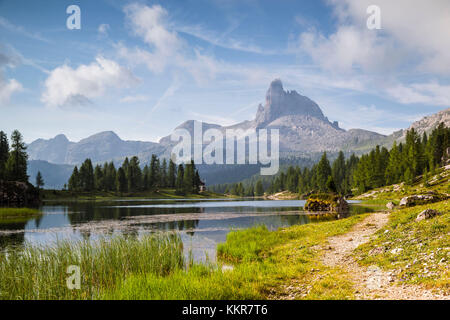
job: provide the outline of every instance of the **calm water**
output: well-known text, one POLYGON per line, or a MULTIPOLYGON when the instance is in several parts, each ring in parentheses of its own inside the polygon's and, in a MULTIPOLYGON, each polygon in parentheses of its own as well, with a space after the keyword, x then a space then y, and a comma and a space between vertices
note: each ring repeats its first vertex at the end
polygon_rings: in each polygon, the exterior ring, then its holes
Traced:
MULTIPOLYGON (((27 243, 37 243, 44 244, 51 243, 59 239, 67 239, 74 240, 87 239, 94 240, 100 237, 123 233, 138 236, 145 233, 158 232, 177 231, 181 235, 186 252, 191 250, 196 260, 203 260, 207 254, 210 259, 215 258, 215 250, 217 243, 225 241, 226 235, 229 231, 263 224, 272 230, 282 227, 309 223, 310 219, 302 210, 305 200, 261 200, 209 199, 203 200, 181 199, 172 200, 156 199, 120 199, 106 202, 47 202, 40 208, 43 213, 41 217, 18 223, 0 224, 0 248, 8 245, 21 246, 27 243)), ((356 205, 351 205, 351 212, 362 212, 373 211, 373 209, 356 205)))

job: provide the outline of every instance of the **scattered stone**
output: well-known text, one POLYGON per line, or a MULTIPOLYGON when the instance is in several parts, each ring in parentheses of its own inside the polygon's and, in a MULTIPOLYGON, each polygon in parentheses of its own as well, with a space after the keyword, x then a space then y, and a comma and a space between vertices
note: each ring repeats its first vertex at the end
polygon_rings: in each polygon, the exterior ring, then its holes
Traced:
POLYGON ((390 251, 391 254, 396 254, 394 255, 398 254, 403 251, 403 248, 395 248, 391 250, 390 251))
POLYGON ((386 206, 389 210, 393 210, 395 206, 396 205, 392 202, 388 202, 386 206))
POLYGON ((445 200, 449 197, 448 196, 431 191, 429 193, 425 194, 408 196, 401 199, 399 206, 408 207, 429 203, 445 200))
POLYGON ((222 272, 231 271, 235 268, 231 265, 223 265, 222 268, 222 272))
POLYGON ((416 221, 420 221, 428 219, 430 219, 436 216, 441 215, 441 214, 439 211, 431 209, 427 209, 418 214, 416 221))

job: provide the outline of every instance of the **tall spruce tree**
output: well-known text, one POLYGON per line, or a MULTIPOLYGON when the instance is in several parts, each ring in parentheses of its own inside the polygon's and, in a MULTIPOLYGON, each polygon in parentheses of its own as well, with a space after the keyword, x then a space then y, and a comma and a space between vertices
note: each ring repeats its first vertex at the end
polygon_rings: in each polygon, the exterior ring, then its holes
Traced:
POLYGON ((0 180, 4 180, 7 178, 6 175, 6 165, 9 155, 9 145, 7 136, 5 132, 1 131, 0 132, 0 180))
POLYGON ((173 188, 175 187, 176 181, 176 164, 170 158, 169 162, 168 175, 168 187, 173 188))
POLYGON ((75 166, 71 175, 68 182, 68 189, 71 191, 80 191, 80 188, 81 186, 79 172, 77 166, 75 166))
POLYGON ((122 166, 117 170, 116 179, 116 190, 121 193, 124 193, 128 191, 128 184, 125 172, 122 166))
POLYGON ((11 136, 11 150, 6 164, 7 180, 26 182, 28 181, 27 168, 27 162, 28 156, 26 152, 26 146, 24 142, 21 134, 18 130, 14 130, 11 136))
POLYGON ((317 166, 316 173, 316 177, 317 187, 318 187, 320 191, 322 191, 326 192, 327 190, 327 185, 328 177, 331 176, 331 169, 330 165, 326 152, 324 152, 317 166))

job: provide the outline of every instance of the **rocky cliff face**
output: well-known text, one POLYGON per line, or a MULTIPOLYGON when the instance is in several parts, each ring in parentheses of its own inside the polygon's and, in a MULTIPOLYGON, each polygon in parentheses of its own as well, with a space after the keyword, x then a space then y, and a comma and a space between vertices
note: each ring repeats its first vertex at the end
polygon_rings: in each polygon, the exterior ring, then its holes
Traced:
POLYGON ((450 127, 450 108, 446 109, 432 115, 423 118, 419 120, 414 122, 407 130, 402 130, 402 137, 405 138, 406 136, 406 131, 414 128, 421 136, 425 132, 429 133, 431 131, 435 128, 442 122, 448 127, 450 127))
MULTIPOLYGON (((330 122, 316 103, 307 97, 301 95, 295 91, 285 91, 281 80, 277 79, 271 82, 266 94, 264 106, 260 104, 254 120, 246 121, 230 126, 224 127, 212 124, 203 124, 203 130, 213 127, 224 132, 228 129, 239 129, 243 130, 254 129, 278 129, 280 134, 280 154, 303 154, 327 151, 351 150, 355 146, 370 140, 380 140, 386 136, 374 132, 358 129, 346 131, 340 128, 337 122, 330 122)), ((166 152, 169 152, 170 148, 174 143, 170 141, 170 135, 161 139, 160 143, 166 146, 166 152)), ((184 123, 181 127, 193 134, 193 120, 184 123)))
POLYGON ((46 139, 40 139, 36 140, 29 145, 27 150, 30 159, 41 159, 46 160, 53 163, 65 163, 66 159, 66 155, 70 146, 74 144, 73 142, 70 142, 64 134, 56 135, 53 139, 44 140, 46 139))
POLYGON ((266 95, 265 106, 259 105, 255 120, 256 127, 264 127, 273 121, 286 116, 301 116, 315 118, 323 121, 327 121, 318 105, 307 97, 301 95, 294 91, 284 91, 281 80, 277 79, 271 83, 266 95))

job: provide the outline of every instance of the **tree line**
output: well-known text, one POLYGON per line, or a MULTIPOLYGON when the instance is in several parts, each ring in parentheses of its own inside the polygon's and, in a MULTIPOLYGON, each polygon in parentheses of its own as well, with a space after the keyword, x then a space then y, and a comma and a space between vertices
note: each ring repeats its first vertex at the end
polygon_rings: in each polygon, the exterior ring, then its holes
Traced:
POLYGON ((424 132, 421 137, 414 128, 407 131, 405 142, 394 143, 390 150, 385 147, 376 146, 370 152, 359 157, 354 154, 346 159, 342 150, 331 164, 325 151, 318 163, 310 167, 289 166, 286 171, 272 178, 270 182, 264 186, 262 179, 257 180, 256 185, 239 183, 219 186, 221 191, 238 196, 261 196, 265 192, 271 194, 283 191, 289 191, 293 193, 305 194, 313 191, 328 192, 334 192, 344 195, 359 194, 375 188, 402 182, 412 184, 417 176, 424 175, 425 179, 436 170, 439 166, 444 165, 447 158, 447 150, 450 146, 450 129, 441 123, 428 135, 424 132))
POLYGON ((8 137, 4 131, 0 131, 0 180, 13 181, 28 182, 27 167, 27 162, 28 156, 26 152, 26 147, 21 134, 18 130, 14 130, 11 136, 11 146, 9 143, 8 137))
POLYGON ((86 159, 81 165, 79 169, 76 165, 68 182, 68 190, 73 191, 91 192, 94 191, 113 191, 121 193, 129 193, 143 191, 154 191, 160 188, 168 188, 175 189, 178 194, 194 193, 198 193, 202 184, 198 171, 193 161, 184 165, 182 164, 177 165, 171 160, 167 161, 166 159, 160 160, 156 155, 152 155, 150 162, 142 168, 138 157, 134 156, 130 158, 126 157, 121 166, 117 170, 113 162, 106 162, 102 165, 98 164, 94 167, 90 159, 86 159))

